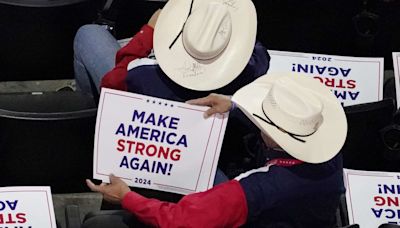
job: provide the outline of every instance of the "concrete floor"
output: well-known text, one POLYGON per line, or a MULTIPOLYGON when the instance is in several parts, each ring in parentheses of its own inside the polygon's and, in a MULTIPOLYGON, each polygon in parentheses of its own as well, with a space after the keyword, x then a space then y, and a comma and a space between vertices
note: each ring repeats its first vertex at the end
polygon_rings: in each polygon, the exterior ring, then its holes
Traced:
POLYGON ((88 192, 86 193, 81 193, 59 194, 52 194, 54 209, 57 221, 61 227, 57 228, 66 228, 65 209, 67 205, 77 205, 79 208, 81 222, 87 213, 100 210, 102 198, 101 194, 97 193, 88 192))
POLYGON ((56 91, 65 87, 70 87, 74 89, 75 89, 75 80, 66 79, 64 80, 53 80, 31 81, 12 81, 0 82, 0 93, 8 93, 29 92, 35 92, 56 91))

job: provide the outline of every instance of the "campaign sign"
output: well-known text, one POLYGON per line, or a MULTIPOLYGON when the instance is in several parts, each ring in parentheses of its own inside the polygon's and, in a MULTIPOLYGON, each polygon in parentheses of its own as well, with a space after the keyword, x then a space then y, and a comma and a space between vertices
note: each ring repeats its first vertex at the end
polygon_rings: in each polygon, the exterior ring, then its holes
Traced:
POLYGON ((278 51, 268 50, 271 57, 270 67, 268 72, 295 72, 305 74, 316 79, 328 87, 341 102, 343 106, 347 106, 364 103, 375 102, 383 99, 383 83, 384 71, 383 58, 370 58, 350 57, 327 55, 304 53, 278 51))
POLYGON ((396 92, 397 108, 400 108, 400 52, 396 52, 394 53, 393 54, 393 64, 394 70, 395 84, 396 92))
POLYGON ((16 227, 21 228, 56 228, 56 223, 50 187, 0 187, 0 228, 12 228, 16 227))
POLYGON ((147 96, 108 89, 102 89, 98 111, 96 127, 94 153, 94 167, 93 174, 94 178, 108 182, 111 173, 121 178, 130 186, 153 189, 183 194, 187 194, 206 190, 213 186, 213 183, 226 126, 228 114, 216 114, 206 119, 202 116, 208 107, 198 106, 147 96))
POLYGON ((363 228, 375 228, 384 223, 400 224, 400 173, 363 171, 344 169, 344 178, 346 190, 346 197, 349 220, 350 224, 358 223, 363 228))

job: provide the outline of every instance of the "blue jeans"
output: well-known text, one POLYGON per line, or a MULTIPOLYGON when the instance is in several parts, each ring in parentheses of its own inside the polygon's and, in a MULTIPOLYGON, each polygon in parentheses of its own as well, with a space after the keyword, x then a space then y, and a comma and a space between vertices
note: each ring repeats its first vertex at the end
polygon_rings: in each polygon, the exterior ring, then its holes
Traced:
POLYGON ((98 94, 99 92, 100 82, 103 76, 115 66, 115 57, 117 52, 120 48, 120 46, 116 39, 106 30, 105 26, 94 24, 89 24, 81 27, 76 33, 73 46, 74 50, 74 67, 75 79, 77 83, 77 89, 89 93, 98 94))

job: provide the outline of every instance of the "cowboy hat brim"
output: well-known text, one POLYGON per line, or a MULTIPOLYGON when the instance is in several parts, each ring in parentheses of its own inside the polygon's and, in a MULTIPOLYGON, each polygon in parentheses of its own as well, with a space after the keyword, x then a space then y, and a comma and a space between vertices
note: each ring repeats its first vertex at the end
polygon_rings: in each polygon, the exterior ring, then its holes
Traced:
POLYGON ((329 160, 335 156, 341 149, 345 141, 347 133, 347 123, 344 111, 340 103, 329 89, 311 77, 297 74, 285 73, 274 73, 265 75, 237 91, 233 96, 232 99, 251 121, 260 128, 261 131, 271 137, 282 149, 295 158, 308 163, 321 163, 329 160), (273 83, 280 77, 287 77, 304 87, 308 89, 322 101, 324 109, 322 110, 323 122, 315 133, 306 137, 301 137, 306 142, 301 142, 295 139, 288 134, 269 124, 253 116, 253 113, 263 117, 262 103, 273 83))
POLYGON ((194 58, 186 51, 182 41, 182 34, 176 41, 172 48, 168 48, 180 32, 188 15, 191 1, 187 0, 169 0, 158 17, 154 33, 154 51, 158 62, 161 68, 168 77, 176 83, 186 88, 199 91, 207 91, 220 88, 228 84, 232 81, 240 74, 247 64, 253 51, 256 37, 257 25, 256 9, 250 0, 194 0, 193 4, 192 13, 197 9, 211 2, 219 2, 227 6, 231 17, 232 30, 229 42, 223 51, 216 58, 209 60, 199 60, 194 58))

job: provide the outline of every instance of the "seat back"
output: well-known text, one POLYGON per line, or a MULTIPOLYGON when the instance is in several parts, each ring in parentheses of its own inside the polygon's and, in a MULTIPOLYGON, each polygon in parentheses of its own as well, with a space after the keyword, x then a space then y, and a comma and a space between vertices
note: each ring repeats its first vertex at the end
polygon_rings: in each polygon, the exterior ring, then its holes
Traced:
POLYGON ((391 224, 387 223, 388 224, 382 224, 377 228, 400 228, 400 225, 395 224, 391 224))
POLYGON ((400 167, 393 161, 386 159, 384 155, 385 147, 380 134, 380 130, 392 123, 395 107, 392 99, 386 99, 381 101, 345 107, 345 112, 347 117, 348 127, 348 132, 345 144, 342 149, 343 157, 343 164, 344 168, 363 170, 395 171, 399 171, 400 167))
POLYGON ((50 185, 53 193, 87 192, 83 179, 92 177, 93 144, 97 109, 93 99, 87 95, 75 92, 50 92, 37 95, 32 95, 31 93, 5 94, 0 95, 0 160, 2 164, 0 168, 0 186, 24 186, 50 185))

